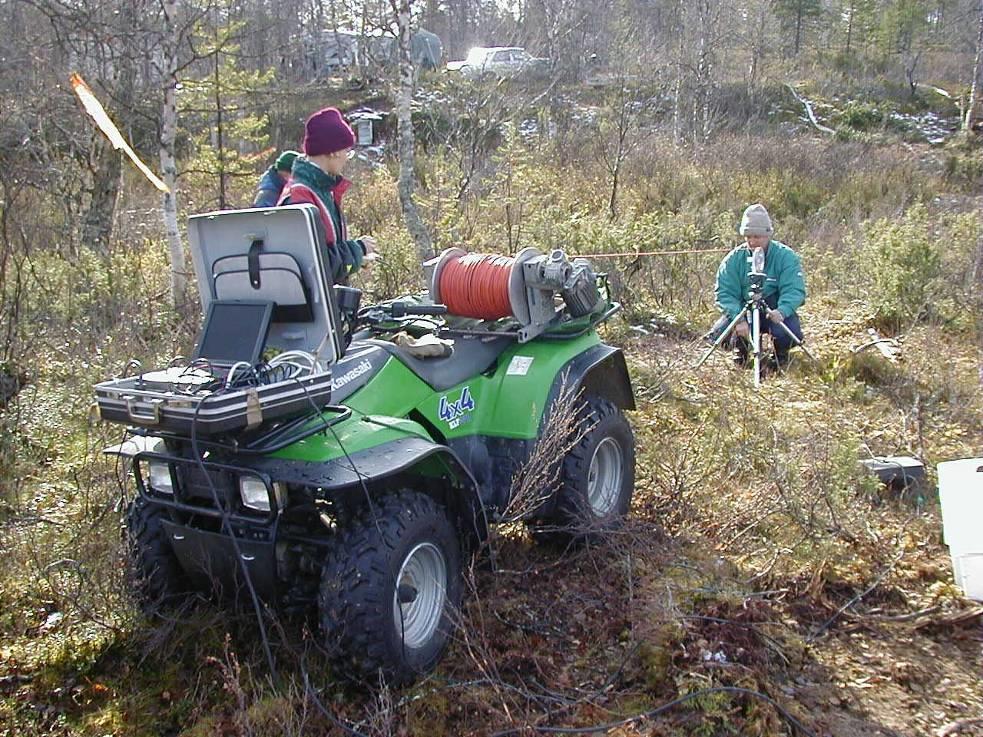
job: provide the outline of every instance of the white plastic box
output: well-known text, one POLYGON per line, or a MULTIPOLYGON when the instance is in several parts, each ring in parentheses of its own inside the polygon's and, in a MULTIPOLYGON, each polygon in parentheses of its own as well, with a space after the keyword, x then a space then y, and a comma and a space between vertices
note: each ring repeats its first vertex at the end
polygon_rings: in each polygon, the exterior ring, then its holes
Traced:
POLYGON ((937 467, 940 502, 942 514, 944 539, 950 550, 955 581, 969 598, 983 602, 983 458, 970 458, 940 463, 937 467))

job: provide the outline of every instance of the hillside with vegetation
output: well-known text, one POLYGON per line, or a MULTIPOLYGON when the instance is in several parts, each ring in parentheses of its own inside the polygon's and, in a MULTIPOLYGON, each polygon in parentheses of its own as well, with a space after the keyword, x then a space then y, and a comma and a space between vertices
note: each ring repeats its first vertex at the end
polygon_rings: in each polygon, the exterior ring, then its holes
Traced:
POLYGON ((147 617, 134 600, 120 525, 133 491, 126 465, 100 452, 121 439, 122 428, 94 418, 92 387, 136 361, 148 368, 190 353, 202 319, 184 227, 190 213, 248 206, 259 176, 281 149, 298 146, 307 114, 327 105, 380 112, 377 142, 351 160, 346 210, 352 232, 374 234, 383 257, 353 281, 369 303, 422 289, 421 247, 405 224, 399 189, 396 61, 339 69, 318 64, 315 29, 360 19, 393 30, 389 3, 10 2, 0 2, 6 35, 0 97, 0 737, 200 735, 836 735, 983 735, 983 607, 956 587, 942 529, 935 464, 982 455, 983 149, 973 126, 983 15, 978 2, 901 0, 664 3, 401 3, 459 59, 471 44, 522 45, 551 61, 547 79, 471 79, 439 70, 419 72, 413 87, 414 196, 434 254, 449 246, 510 255, 529 245, 585 257, 606 274, 623 309, 603 327, 603 339, 625 351, 636 398, 637 475, 630 515, 622 529, 584 545, 545 544, 521 524, 498 526, 470 566, 452 645, 436 670, 410 687, 350 683, 331 669, 313 619, 224 608, 202 598, 171 616, 147 617), (810 294, 800 314, 813 360, 797 351, 787 372, 769 374, 760 389, 721 352, 696 369, 714 318, 714 273, 723 254, 737 243, 741 211, 753 201, 766 204, 781 240, 801 254, 810 294), (80 71, 142 159, 173 185, 183 260, 173 263, 157 190, 95 131, 67 86, 71 71, 80 71), (879 456, 913 456, 926 464, 924 485, 886 488, 860 464, 879 456), (176 130, 162 126, 168 98, 175 102, 176 130))

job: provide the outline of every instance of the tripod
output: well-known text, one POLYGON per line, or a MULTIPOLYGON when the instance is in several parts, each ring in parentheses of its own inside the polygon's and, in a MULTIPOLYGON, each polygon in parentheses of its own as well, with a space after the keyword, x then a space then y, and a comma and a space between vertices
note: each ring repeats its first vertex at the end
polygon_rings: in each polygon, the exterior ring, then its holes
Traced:
MULTIPOLYGON (((724 329, 694 367, 699 368, 709 357, 729 336, 739 322, 751 315, 751 345, 753 354, 754 384, 756 388, 761 386, 761 312, 768 308, 763 295, 763 288, 766 275, 763 271, 763 258, 755 261, 749 274, 750 284, 749 296, 742 309, 724 329)), ((800 339, 782 322, 776 323, 793 342, 803 350, 811 359, 816 360, 814 356, 807 350, 800 339)))

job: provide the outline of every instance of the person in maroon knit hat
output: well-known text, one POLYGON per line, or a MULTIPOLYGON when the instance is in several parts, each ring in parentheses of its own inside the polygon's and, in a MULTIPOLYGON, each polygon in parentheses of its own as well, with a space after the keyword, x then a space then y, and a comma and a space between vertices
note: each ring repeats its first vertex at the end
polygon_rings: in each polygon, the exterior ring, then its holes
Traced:
POLYGON ((349 240, 340 201, 352 183, 341 175, 355 142, 354 132, 336 108, 328 107, 313 114, 306 120, 303 144, 304 155, 294 161, 290 179, 284 189, 279 205, 311 203, 318 208, 324 228, 328 250, 328 263, 334 283, 346 283, 349 275, 354 273, 361 267, 367 256, 376 253, 377 246, 374 238, 368 236, 349 240))

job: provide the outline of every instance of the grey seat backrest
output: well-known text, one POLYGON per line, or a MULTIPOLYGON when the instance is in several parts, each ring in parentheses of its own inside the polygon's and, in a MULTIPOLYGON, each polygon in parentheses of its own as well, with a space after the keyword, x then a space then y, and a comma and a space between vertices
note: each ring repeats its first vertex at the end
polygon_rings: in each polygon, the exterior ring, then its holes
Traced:
POLYGON ((277 304, 266 345, 280 350, 301 350, 313 353, 320 349, 320 358, 329 364, 337 361, 343 351, 337 325, 337 314, 331 282, 327 274, 324 249, 320 247, 318 211, 311 205, 293 205, 282 207, 213 212, 192 216, 189 220, 189 237, 203 312, 214 299, 268 300, 277 304))

